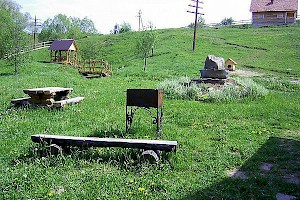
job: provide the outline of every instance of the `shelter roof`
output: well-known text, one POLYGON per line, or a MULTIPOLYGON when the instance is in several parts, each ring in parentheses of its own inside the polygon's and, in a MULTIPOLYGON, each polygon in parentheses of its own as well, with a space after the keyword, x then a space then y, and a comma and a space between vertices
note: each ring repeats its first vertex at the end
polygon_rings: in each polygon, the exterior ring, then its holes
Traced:
POLYGON ((252 12, 257 12, 274 11, 297 11, 298 9, 298 0, 252 0, 250 8, 251 13, 252 12))
POLYGON ((63 51, 72 50, 78 50, 78 48, 76 44, 75 40, 69 39, 65 39, 63 40, 54 40, 51 45, 50 48, 50 50, 59 50, 63 51))
POLYGON ((237 65, 237 61, 236 63, 233 59, 229 58, 225 61, 227 62, 231 62, 236 65, 237 65))

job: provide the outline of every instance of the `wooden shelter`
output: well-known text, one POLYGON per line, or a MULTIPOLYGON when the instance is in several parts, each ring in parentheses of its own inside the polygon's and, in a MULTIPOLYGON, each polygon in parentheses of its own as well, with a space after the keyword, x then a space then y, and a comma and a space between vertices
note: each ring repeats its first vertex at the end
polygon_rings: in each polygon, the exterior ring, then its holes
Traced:
POLYGON ((50 62, 59 63, 63 63, 72 65, 76 65, 77 61, 77 57, 78 47, 75 40, 67 39, 63 40, 54 40, 51 45, 49 51, 50 49, 50 62))
POLYGON ((231 71, 235 71, 237 63, 233 60, 230 58, 226 60, 225 63, 225 69, 231 71))
POLYGON ((250 10, 252 13, 252 24, 255 26, 276 25, 292 24, 296 22, 298 7, 298 0, 252 0, 250 10))

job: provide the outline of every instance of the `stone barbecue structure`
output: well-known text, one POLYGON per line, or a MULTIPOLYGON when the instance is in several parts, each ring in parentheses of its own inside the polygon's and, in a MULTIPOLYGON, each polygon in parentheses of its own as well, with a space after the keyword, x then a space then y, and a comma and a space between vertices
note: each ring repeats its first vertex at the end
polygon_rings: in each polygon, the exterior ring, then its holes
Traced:
POLYGON ((220 57, 217 57, 213 55, 208 55, 205 62, 204 70, 200 70, 201 74, 201 79, 209 78, 212 79, 227 79, 228 77, 228 73, 225 69, 225 62, 224 58, 220 57))

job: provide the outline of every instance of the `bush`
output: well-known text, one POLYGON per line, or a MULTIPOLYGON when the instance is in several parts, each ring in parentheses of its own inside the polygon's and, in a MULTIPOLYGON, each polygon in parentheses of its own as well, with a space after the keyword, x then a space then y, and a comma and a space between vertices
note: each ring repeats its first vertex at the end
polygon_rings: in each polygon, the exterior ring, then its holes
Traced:
POLYGON ((228 18, 225 18, 221 21, 221 25, 225 25, 224 26, 233 24, 233 20, 234 21, 232 17, 228 18))
POLYGON ((214 87, 210 84, 189 84, 190 78, 184 77, 177 80, 167 80, 159 84, 158 88, 163 89, 167 98, 171 99, 194 100, 208 102, 229 102, 238 100, 251 99, 262 97, 268 94, 268 90, 262 86, 256 83, 250 79, 246 79, 236 78, 236 84, 226 84, 221 87, 214 87))
POLYGON ((268 94, 268 90, 262 86, 258 84, 251 79, 246 79, 236 78, 236 81, 237 85, 225 85, 222 89, 218 90, 213 90, 209 91, 208 96, 209 96, 208 100, 214 102, 220 102, 222 101, 227 102, 246 99, 248 98, 253 99, 257 98, 262 97, 268 94))
POLYGON ((181 77, 181 78, 174 80, 166 80, 160 83, 158 86, 159 89, 163 89, 165 94, 167 98, 172 99, 191 100, 199 100, 200 97, 205 89, 196 85, 197 84, 192 84, 188 86, 190 79, 187 77, 181 77))

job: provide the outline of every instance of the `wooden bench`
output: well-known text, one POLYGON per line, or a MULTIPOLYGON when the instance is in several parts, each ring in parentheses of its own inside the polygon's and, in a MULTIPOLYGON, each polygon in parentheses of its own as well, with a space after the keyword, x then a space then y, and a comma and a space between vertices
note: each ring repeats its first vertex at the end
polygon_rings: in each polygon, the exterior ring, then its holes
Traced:
POLYGON ((85 137, 64 136, 58 135, 49 135, 40 134, 36 135, 31 136, 32 141, 37 143, 44 142, 51 144, 55 144, 61 146, 69 146, 92 147, 112 147, 133 148, 149 150, 159 150, 169 152, 175 152, 177 147, 177 141, 155 140, 150 140, 130 139, 108 138, 85 137))
POLYGON ((30 97, 25 97, 23 98, 11 99, 11 103, 15 105, 16 106, 20 106, 27 105, 30 103, 28 101, 32 98, 30 97))
POLYGON ((78 103, 82 101, 84 98, 85 97, 74 97, 76 98, 72 98, 64 100, 57 101, 53 102, 53 106, 57 108, 60 108, 65 106, 65 105, 78 103))

